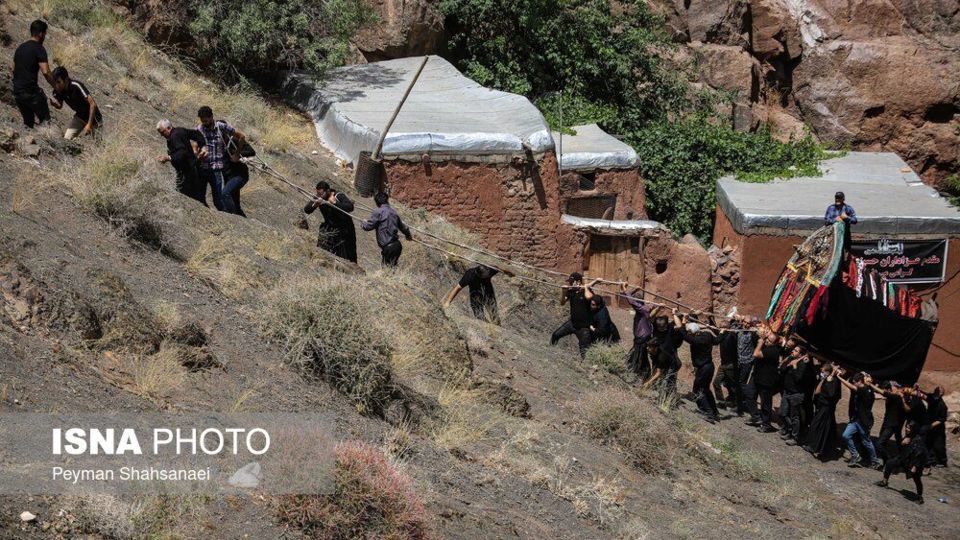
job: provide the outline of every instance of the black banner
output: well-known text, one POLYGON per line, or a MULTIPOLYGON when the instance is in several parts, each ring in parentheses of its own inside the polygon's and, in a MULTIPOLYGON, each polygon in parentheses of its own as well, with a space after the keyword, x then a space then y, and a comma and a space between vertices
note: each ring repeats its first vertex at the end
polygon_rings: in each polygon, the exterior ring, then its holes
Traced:
POLYGON ((835 279, 829 287, 825 316, 816 320, 811 326, 801 326, 797 333, 807 341, 812 348, 828 359, 849 368, 868 372, 876 379, 897 381, 908 386, 916 382, 922 370, 932 338, 933 332, 928 324, 918 319, 904 317, 887 308, 883 304, 866 297, 859 297, 839 279, 835 279))
POLYGON ((874 270, 891 282, 896 283, 938 283, 944 281, 948 246, 947 240, 900 240, 881 239, 853 241, 850 246, 850 251, 853 256, 864 260, 864 272, 874 270))

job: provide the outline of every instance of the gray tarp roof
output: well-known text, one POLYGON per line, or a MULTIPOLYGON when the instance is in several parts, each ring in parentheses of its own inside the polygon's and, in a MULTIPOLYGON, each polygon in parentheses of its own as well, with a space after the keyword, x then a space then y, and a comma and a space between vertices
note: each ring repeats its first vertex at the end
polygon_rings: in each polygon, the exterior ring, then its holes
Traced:
MULTIPOLYGON (((489 89, 464 76, 450 63, 438 56, 431 56, 385 141, 383 151, 386 156, 430 154, 447 154, 449 159, 458 156, 502 156, 505 161, 528 150, 536 154, 555 148, 544 118, 536 107, 523 96, 489 89)), ((361 151, 372 151, 383 129, 422 60, 422 56, 343 67, 330 72, 321 83, 301 74, 289 75, 284 88, 291 100, 313 116, 321 142, 343 160, 354 161, 361 151)))
POLYGON ((560 154, 562 170, 584 171, 602 169, 629 169, 637 167, 639 163, 638 155, 633 148, 615 138, 604 131, 596 124, 590 124, 570 127, 576 135, 561 134, 557 132, 551 133, 560 154))
POLYGON ((951 206, 931 188, 923 184, 921 180, 900 157, 893 153, 850 152, 845 155, 824 161, 820 167, 824 174, 820 177, 803 177, 764 183, 746 183, 727 176, 718 181, 717 202, 736 230, 744 235, 755 232, 775 233, 778 229, 785 234, 808 232, 822 226, 826 207, 833 202, 835 192, 844 191, 846 202, 855 209, 859 222, 853 230, 858 233, 883 234, 922 234, 939 235, 960 233, 960 210, 951 206))

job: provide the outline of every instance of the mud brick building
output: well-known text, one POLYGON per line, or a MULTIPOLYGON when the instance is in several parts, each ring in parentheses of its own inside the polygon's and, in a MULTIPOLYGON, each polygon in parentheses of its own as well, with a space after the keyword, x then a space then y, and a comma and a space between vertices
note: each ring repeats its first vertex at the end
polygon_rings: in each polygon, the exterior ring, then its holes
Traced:
MULTIPOLYGON (((631 219, 644 217, 644 194, 635 151, 594 125, 576 126, 574 135, 564 135, 562 163, 558 163, 557 143, 538 109, 523 96, 488 89, 463 76, 456 68, 440 57, 432 55, 383 143, 387 187, 392 197, 408 205, 441 213, 452 222, 476 232, 486 246, 508 257, 547 267, 569 271, 581 269, 588 236, 562 221, 565 214, 588 218, 631 219)), ((292 76, 285 85, 294 102, 313 116, 321 142, 345 162, 355 162, 361 151, 372 151, 382 130, 423 58, 414 57, 345 67, 334 71, 321 83, 304 76, 292 76)))

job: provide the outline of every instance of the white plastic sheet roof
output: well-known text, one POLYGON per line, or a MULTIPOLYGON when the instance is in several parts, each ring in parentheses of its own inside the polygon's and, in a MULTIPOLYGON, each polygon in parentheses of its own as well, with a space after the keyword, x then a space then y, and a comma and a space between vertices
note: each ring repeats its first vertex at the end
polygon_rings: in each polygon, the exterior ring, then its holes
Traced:
POLYGON ((637 167, 640 162, 634 149, 604 131, 596 124, 589 124, 570 127, 576 134, 572 135, 553 132, 552 135, 561 157, 562 170, 585 171, 603 169, 629 169, 637 167))
POLYGON ((858 223, 853 230, 858 233, 885 234, 922 234, 935 235, 960 233, 960 212, 921 180, 900 157, 893 153, 850 152, 841 157, 826 160, 819 166, 824 174, 820 177, 805 177, 762 183, 745 183, 729 176, 718 181, 717 197, 719 205, 738 232, 748 234, 759 228, 797 232, 811 231, 822 226, 826 207, 831 204, 837 191, 845 192, 846 202, 856 210, 858 223))
POLYGON ((563 223, 571 225, 577 229, 581 229, 612 232, 627 234, 634 233, 639 234, 646 230, 666 230, 665 226, 658 222, 650 220, 610 220, 591 218, 586 218, 567 214, 563 214, 561 217, 563 223))
MULTIPOLYGON (((504 156, 505 160, 529 150, 535 154, 554 149, 553 139, 544 118, 536 107, 523 96, 489 89, 464 76, 450 63, 438 56, 431 56, 384 142, 383 155, 388 156, 430 153, 431 154, 504 156)), ((332 71, 320 83, 303 74, 291 75, 286 82, 286 91, 294 102, 313 116, 320 141, 339 157, 354 162, 361 151, 372 151, 383 129, 422 60, 423 56, 349 66, 332 71)))

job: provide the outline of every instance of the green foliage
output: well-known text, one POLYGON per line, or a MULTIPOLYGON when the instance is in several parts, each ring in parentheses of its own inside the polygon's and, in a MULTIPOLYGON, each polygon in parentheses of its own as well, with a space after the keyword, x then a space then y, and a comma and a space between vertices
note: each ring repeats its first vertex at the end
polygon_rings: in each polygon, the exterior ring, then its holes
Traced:
POLYGON ((661 221, 677 233, 691 232, 703 239, 708 238, 712 229, 713 211, 716 201, 715 188, 717 179, 724 174, 735 174, 741 181, 764 182, 776 177, 815 176, 819 174, 816 164, 828 154, 809 137, 793 143, 783 143, 774 139, 764 130, 754 134, 738 132, 724 126, 717 125, 704 116, 691 116, 678 121, 654 123, 633 134, 629 140, 642 156, 641 171, 647 182, 647 208, 651 217, 661 221))
POLYGON ((569 103, 570 120, 565 106, 565 124, 600 121, 618 133, 618 127, 660 117, 668 111, 682 108, 686 92, 680 73, 656 52, 671 46, 659 18, 649 12, 643 0, 620 2, 622 13, 614 12, 608 0, 441 0, 437 6, 448 17, 448 26, 452 31, 450 49, 468 76, 485 85, 539 99, 552 114, 552 92, 564 91, 564 104, 569 103))
POLYGON ((678 64, 661 18, 650 12, 645 0, 635 0, 613 3, 603 0, 440 0, 438 6, 447 16, 452 54, 466 74, 483 84, 532 97, 553 129, 596 122, 609 132, 625 138, 639 153, 647 186, 649 215, 667 224, 678 235, 691 232, 704 239, 710 235, 715 201, 715 181, 724 174, 736 173, 745 181, 766 181, 775 176, 817 175, 816 165, 825 152, 810 139, 783 145, 765 132, 754 134, 738 133, 718 119, 707 122, 718 103, 732 97, 719 91, 692 92, 687 80, 693 66, 678 64))
POLYGON ((332 67, 342 65, 350 55, 349 39, 362 27, 375 19, 375 14, 366 0, 328 0, 320 2, 296 2, 288 0, 212 0, 207 2, 189 2, 190 21, 189 28, 196 44, 192 53, 203 63, 208 63, 218 72, 228 78, 243 76, 263 77, 282 69, 302 69, 320 74, 332 67))
MULTIPOLYGON (((956 174, 951 174, 945 181, 946 188, 951 195, 948 199, 949 203, 954 206, 960 207, 960 175, 956 174)), ((958 128, 958 132, 960 132, 960 128, 958 128)))

